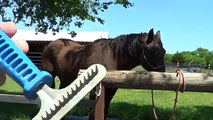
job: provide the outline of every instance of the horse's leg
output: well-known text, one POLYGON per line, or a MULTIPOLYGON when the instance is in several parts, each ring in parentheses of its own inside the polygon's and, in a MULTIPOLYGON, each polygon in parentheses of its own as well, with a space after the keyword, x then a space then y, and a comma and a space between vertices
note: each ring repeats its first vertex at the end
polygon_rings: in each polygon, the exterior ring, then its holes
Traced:
POLYGON ((53 81, 51 86, 50 87, 55 89, 55 82, 53 77, 53 81))
POLYGON ((53 82, 52 80, 52 85, 50 87, 55 89, 55 79, 56 75, 52 72, 48 72, 51 74, 52 78, 53 82))
POLYGON ((60 82, 59 89, 65 88, 66 87, 70 85, 71 83, 69 80, 71 79, 60 78, 60 82))
POLYGON ((96 87, 92 89, 89 94, 89 99, 91 100, 95 100, 96 98, 96 87))
POLYGON ((69 86, 61 80, 60 79, 61 82, 59 86, 59 89, 66 88, 64 87, 69 86))
MULTIPOLYGON (((105 106, 104 113, 104 117, 106 120, 106 116, 107 116, 110 103, 117 90, 117 88, 106 88, 105 86, 105 106)), ((89 120, 94 120, 95 116, 95 109, 93 108, 94 109, 90 109, 89 116, 89 120)))
POLYGON ((104 118, 106 118, 106 116, 107 116, 110 103, 117 90, 117 88, 109 88, 105 87, 105 112, 104 116, 105 114, 104 118))
MULTIPOLYGON (((89 114, 88 112, 89 118, 89 120, 94 120, 95 118, 94 113, 95 115, 95 107, 94 106, 89 108, 89 114)), ((95 101, 97 96, 96 95, 96 88, 97 86, 91 90, 89 94, 89 98, 90 100, 94 100, 95 101)))

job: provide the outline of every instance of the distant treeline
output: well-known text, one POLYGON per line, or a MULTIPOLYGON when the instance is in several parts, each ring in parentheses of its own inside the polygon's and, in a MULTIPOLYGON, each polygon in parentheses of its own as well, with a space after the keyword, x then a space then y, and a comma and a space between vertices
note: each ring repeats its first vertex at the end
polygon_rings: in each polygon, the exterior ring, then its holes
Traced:
POLYGON ((189 51, 177 52, 174 54, 166 54, 165 57, 165 63, 166 65, 170 65, 175 64, 177 66, 181 65, 180 68, 181 66, 186 67, 196 67, 209 68, 213 68, 213 51, 209 51, 208 49, 202 48, 198 48, 194 51, 189 51))

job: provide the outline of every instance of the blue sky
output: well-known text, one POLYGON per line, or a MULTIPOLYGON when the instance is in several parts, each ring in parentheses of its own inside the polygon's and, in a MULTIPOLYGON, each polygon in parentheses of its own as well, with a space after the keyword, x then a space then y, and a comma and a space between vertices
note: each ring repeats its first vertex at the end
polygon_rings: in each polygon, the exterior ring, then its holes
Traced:
MULTIPOLYGON (((131 0, 134 4, 134 6, 130 8, 126 9, 120 6, 111 6, 105 13, 100 13, 100 15, 105 21, 104 25, 98 23, 86 22, 82 28, 77 28, 73 27, 72 29, 78 31, 105 31, 109 32, 110 37, 115 37, 122 34, 138 33, 143 32, 148 32, 153 27, 156 33, 159 29, 160 30, 163 43, 167 53, 173 53, 185 51, 191 51, 195 50, 199 47, 205 48, 211 51, 213 50, 213 40, 211 37, 213 34, 213 6, 213 0, 131 0)), ((22 26, 17 25, 19 29, 27 29, 22 26)))

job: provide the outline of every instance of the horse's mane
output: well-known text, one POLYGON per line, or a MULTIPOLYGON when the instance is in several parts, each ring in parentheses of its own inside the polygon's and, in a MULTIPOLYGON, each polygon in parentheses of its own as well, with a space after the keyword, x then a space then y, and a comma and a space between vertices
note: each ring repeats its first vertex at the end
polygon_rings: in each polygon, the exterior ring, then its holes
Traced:
POLYGON ((59 38, 61 39, 57 39, 64 43, 65 46, 67 46, 72 42, 77 42, 71 39, 63 38, 59 38))
POLYGON ((103 50, 111 50, 111 51, 113 54, 114 58, 116 57, 122 58, 120 59, 127 57, 127 55, 135 56, 138 50, 138 48, 141 48, 142 43, 145 42, 146 39, 142 39, 145 38, 142 36, 147 36, 147 33, 140 33, 138 34, 134 33, 136 34, 121 35, 117 37, 113 38, 105 39, 106 38, 102 39, 95 40, 92 44, 100 43, 103 47, 103 50))

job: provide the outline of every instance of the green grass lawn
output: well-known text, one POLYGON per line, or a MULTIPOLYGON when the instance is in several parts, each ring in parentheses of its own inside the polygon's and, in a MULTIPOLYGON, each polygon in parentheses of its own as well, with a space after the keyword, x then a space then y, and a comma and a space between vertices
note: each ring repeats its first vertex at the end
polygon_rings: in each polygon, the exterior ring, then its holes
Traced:
POLYGON ((7 79, 4 85, 2 86, 0 86, 0 93, 4 93, 17 94, 22 94, 22 90, 23 90, 16 82, 9 77, 7 77, 7 79))
MULTIPOLYGON (((109 112, 109 117, 115 117, 121 120, 153 120, 153 115, 151 101, 151 90, 131 89, 119 89, 112 101, 109 112)), ((185 92, 183 93, 179 93, 178 101, 177 106, 177 110, 175 113, 175 120, 213 120, 213 93, 185 92)), ((6 103, 0 102, 0 120, 29 120, 37 114, 39 109, 36 105, 6 103)), ((175 91, 154 91, 154 93, 158 116, 160 120, 167 120, 172 111, 175 95, 175 91)), ((18 85, 12 80, 8 78, 5 84, 0 87, 0 93, 22 94, 22 88, 18 85)), ((76 115, 86 115, 88 109, 75 107, 71 112, 76 115)))
MULTIPOLYGON (((153 115, 151 101, 151 92, 150 90, 146 90, 120 89, 114 98, 110 107, 110 116, 116 117, 120 119, 121 120, 153 120, 153 115)), ((178 120, 213 120, 213 94, 211 93, 202 93, 190 92, 186 92, 184 93, 180 93, 179 96, 177 106, 177 110, 175 114, 175 119, 178 120)), ((160 120, 168 120, 173 108, 174 100, 175 96, 175 92, 169 91, 154 91, 155 103, 157 110, 158 116, 160 120)))

